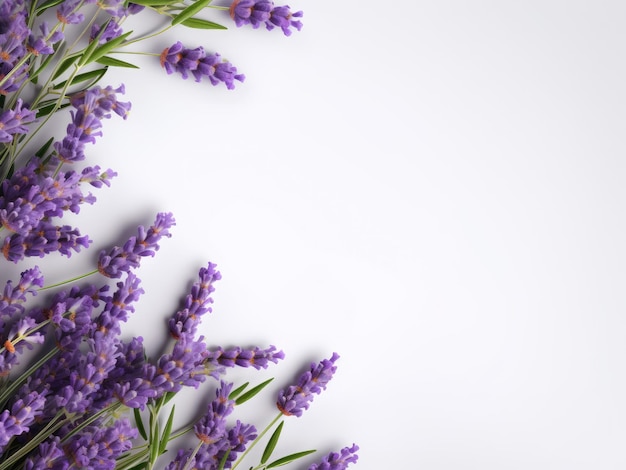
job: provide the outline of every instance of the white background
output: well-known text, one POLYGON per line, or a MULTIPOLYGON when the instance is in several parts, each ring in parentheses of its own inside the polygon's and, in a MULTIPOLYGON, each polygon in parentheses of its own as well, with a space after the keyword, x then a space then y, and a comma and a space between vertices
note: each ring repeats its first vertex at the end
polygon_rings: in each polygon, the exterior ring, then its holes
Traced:
MULTIPOLYGON (((173 211, 178 223, 156 258, 146 260, 139 273, 146 292, 126 333, 146 336, 149 354, 158 351, 165 333, 163 323, 207 260, 217 262, 224 278, 216 286, 214 312, 201 329, 212 345, 277 345, 286 352, 287 360, 263 373, 245 375, 254 381, 276 375, 275 384, 257 410, 241 408, 241 420, 253 415, 259 428, 274 415, 273 393, 310 363, 339 352, 337 376, 303 416, 286 422, 284 452, 315 447, 325 452, 358 443, 361 469, 593 469, 626 469, 625 285, 626 277, 626 175, 624 127, 626 119, 626 3, 618 1, 574 1, 308 2, 292 0, 291 7, 305 12, 303 30, 287 38, 281 32, 241 28, 203 33, 179 28, 140 47, 158 53, 176 40, 223 54, 248 78, 233 91, 164 74, 154 56, 134 59, 142 69, 110 73, 105 84, 124 84, 134 109, 128 119, 106 121, 102 140, 88 150, 92 161, 119 171, 112 188, 98 192, 99 202, 74 220, 95 240, 92 251, 58 262, 60 277, 92 263, 98 250, 125 239, 138 224, 149 224, 157 211, 173 211)), ((211 386, 180 402, 182 422, 211 397, 211 386)), ((218 12, 204 17, 230 24, 228 16, 218 12)))

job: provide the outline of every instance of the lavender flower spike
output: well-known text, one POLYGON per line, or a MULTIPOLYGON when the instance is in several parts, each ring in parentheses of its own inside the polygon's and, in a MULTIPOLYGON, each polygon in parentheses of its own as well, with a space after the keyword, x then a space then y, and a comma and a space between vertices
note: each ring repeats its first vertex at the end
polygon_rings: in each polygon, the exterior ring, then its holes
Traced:
POLYGON ((232 383, 221 382, 221 386, 216 392, 216 397, 209 405, 206 414, 198 421, 194 427, 194 431, 197 437, 205 444, 211 444, 216 442, 222 438, 226 433, 226 418, 234 409, 234 401, 228 398, 232 388, 232 383))
POLYGON ((269 20, 271 11, 273 7, 273 2, 270 0, 234 0, 229 9, 230 16, 238 27, 245 25, 250 24, 256 29, 262 24, 269 20))
POLYGON ((221 81, 226 85, 228 89, 233 89, 235 80, 243 82, 246 77, 242 74, 237 74, 237 69, 228 62, 221 59, 220 54, 207 54, 201 46, 194 49, 185 48, 179 41, 166 49, 161 53, 160 60, 161 65, 169 75, 175 72, 180 73, 183 79, 188 78, 189 74, 192 74, 198 83, 204 78, 208 78, 212 85, 218 85, 221 81))
POLYGON ((284 415, 289 416, 294 415, 299 417, 310 406, 310 402, 314 399, 314 394, 319 394, 326 389, 328 383, 337 369, 334 364, 339 357, 338 353, 333 353, 332 358, 323 360, 318 364, 312 363, 310 369, 301 375, 297 384, 288 387, 280 391, 277 400, 277 407, 284 415))
POLYGON ((350 463, 354 463, 358 460, 358 456, 356 453, 360 448, 354 443, 351 447, 345 447, 338 453, 332 452, 327 455, 318 463, 311 465, 307 470, 343 470, 347 468, 350 463))
POLYGON ((45 397, 36 392, 32 392, 26 398, 17 400, 11 408, 11 411, 5 409, 0 416, 0 449, 7 445, 13 436, 16 436, 28 431, 29 427, 42 412, 45 402, 45 397))
POLYGON ((115 247, 108 251, 104 250, 99 254, 98 271, 105 276, 111 278, 120 278, 124 272, 128 272, 132 269, 138 267, 142 257, 153 256, 159 248, 159 242, 162 238, 171 236, 169 230, 175 223, 174 216, 170 213, 158 213, 154 224, 147 230, 142 226, 138 227, 138 235, 132 237, 125 243, 123 247, 115 247))

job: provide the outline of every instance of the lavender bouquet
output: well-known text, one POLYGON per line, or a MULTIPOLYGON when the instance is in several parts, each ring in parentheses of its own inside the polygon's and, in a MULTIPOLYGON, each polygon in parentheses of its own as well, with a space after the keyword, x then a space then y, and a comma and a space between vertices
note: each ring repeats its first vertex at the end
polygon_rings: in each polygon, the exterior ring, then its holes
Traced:
MULTIPOLYGON (((158 213, 151 227, 139 227, 135 236, 94 256, 93 271, 54 285, 46 285, 43 272, 37 266, 24 269, 18 279, 6 281, 0 303, 0 470, 33 469, 234 469, 241 465, 256 470, 275 468, 298 460, 316 451, 307 449, 281 456, 274 456, 286 416, 301 416, 316 395, 325 390, 336 369, 337 353, 309 366, 295 384, 285 386, 274 399, 278 412, 263 429, 232 418, 240 405, 262 396, 271 379, 257 384, 234 384, 225 380, 227 370, 234 367, 265 369, 285 358, 277 347, 224 347, 208 345, 197 329, 204 315, 212 311, 214 283, 222 277, 213 262, 202 267, 179 308, 162 328, 170 341, 159 357, 146 357, 142 337, 124 338, 122 328, 143 292, 137 272, 143 257, 154 256, 176 222, 171 213, 158 213), (214 397, 193 422, 174 430, 175 395, 184 388, 197 388, 209 378, 215 379, 214 397), (193 436, 194 445, 175 449, 183 436, 193 436), (250 463, 250 450, 260 443, 258 462, 250 463)), ((88 163, 84 150, 102 134, 102 122, 113 115, 126 119, 131 103, 122 100, 124 86, 99 85, 110 68, 137 68, 121 54, 175 26, 215 31, 226 27, 201 16, 211 10, 239 26, 280 30, 287 36, 302 27, 302 12, 294 12, 287 6, 275 6, 271 0, 236 0, 229 6, 215 6, 208 0, 4 0, 0 4, 0 238, 4 268, 55 253, 67 257, 89 247, 92 240, 74 227, 61 223, 65 213, 79 213, 82 205, 96 202, 91 190, 110 186, 116 172, 88 163), (144 24, 162 24, 161 30, 144 33, 123 30, 126 19, 134 15, 145 15, 144 24), (70 120, 61 138, 46 135, 51 118, 70 120)), ((157 59, 165 71, 231 88, 245 79, 232 64, 200 47, 189 48, 178 42, 159 52, 141 51, 157 59)), ((357 460, 358 446, 352 445, 317 459, 308 470, 342 470, 357 460)))

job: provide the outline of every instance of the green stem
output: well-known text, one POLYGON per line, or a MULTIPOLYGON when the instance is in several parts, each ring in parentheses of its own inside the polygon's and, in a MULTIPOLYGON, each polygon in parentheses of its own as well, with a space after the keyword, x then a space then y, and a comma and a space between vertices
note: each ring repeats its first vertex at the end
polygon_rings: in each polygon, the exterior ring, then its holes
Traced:
POLYGON ((0 396, 0 405, 3 406, 10 397, 14 395, 15 391, 25 382, 27 378, 31 376, 36 370, 53 357, 61 351, 57 348, 54 348, 47 353, 40 359, 32 365, 29 369, 19 376, 19 378, 10 382, 10 385, 4 390, 0 396))
POLYGON ((183 469, 184 470, 189 470, 191 469, 193 465, 192 463, 196 455, 200 449, 204 442, 200 441, 199 441, 198 445, 197 445, 188 459, 183 469))
POLYGON ((74 282, 85 278, 94 274, 96 274, 99 272, 97 269, 92 271, 73 278, 68 280, 62 281, 58 283, 47 286, 41 288, 37 291, 41 291, 50 289, 64 285, 69 284, 74 282))
POLYGON ((7 470, 14 464, 27 455, 33 450, 42 442, 65 424, 69 420, 64 409, 61 409, 57 414, 39 433, 26 444, 18 450, 7 459, 0 464, 0 470, 7 470), (60 419, 65 415, 65 419, 60 419))
POLYGON ((230 470, 234 470, 243 460, 246 456, 255 446, 270 429, 285 415, 279 412, 277 416, 272 420, 258 436, 245 451, 235 462, 230 470))

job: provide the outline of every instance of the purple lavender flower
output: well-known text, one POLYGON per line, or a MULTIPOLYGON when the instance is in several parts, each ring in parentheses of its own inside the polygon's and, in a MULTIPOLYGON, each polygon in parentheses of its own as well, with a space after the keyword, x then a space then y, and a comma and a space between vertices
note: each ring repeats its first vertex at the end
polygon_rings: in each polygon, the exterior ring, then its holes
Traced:
POLYGON ((179 41, 170 47, 165 49, 161 54, 160 59, 161 66, 164 67, 167 73, 171 74, 175 72, 180 73, 183 79, 188 78, 190 72, 193 75, 196 81, 200 82, 204 77, 208 78, 212 85, 217 85, 224 82, 228 89, 233 89, 235 80, 243 82, 246 76, 237 73, 237 69, 228 62, 221 59, 220 54, 207 54, 201 46, 194 49, 185 48, 179 41))
POLYGON ((99 44, 103 44, 111 40, 120 36, 123 31, 121 27, 118 23, 113 21, 109 21, 102 25, 98 25, 94 24, 91 29, 90 38, 92 41, 99 37, 98 42, 99 44))
POLYGON ((352 447, 344 447, 339 453, 331 452, 318 463, 311 465, 308 470, 343 470, 347 468, 350 463, 354 463, 358 460, 358 456, 356 453, 359 449, 358 445, 353 444, 352 447))
POLYGON ((266 22, 270 17, 270 13, 273 7, 273 2, 270 0, 234 0, 229 9, 230 15, 238 27, 249 24, 251 24, 255 29, 266 22))
POLYGON ((338 353, 333 353, 332 358, 323 360, 318 364, 312 363, 309 370, 301 375, 296 385, 292 385, 280 391, 277 400, 277 407, 284 415, 291 416, 301 416, 304 410, 308 409, 310 403, 314 398, 314 394, 319 394, 326 389, 328 383, 337 369, 334 364, 339 357, 338 353))
POLYGON ((19 283, 14 287, 12 281, 7 281, 0 299, 0 332, 4 329, 6 322, 11 320, 24 312, 24 308, 22 305, 27 299, 27 295, 37 295, 37 288, 43 287, 44 278, 38 266, 21 272, 19 283))
POLYGON ((110 181, 113 177, 117 176, 117 173, 110 169, 101 172, 101 167, 97 166, 91 167, 87 167, 82 170, 81 174, 80 183, 87 183, 94 187, 100 188, 104 185, 110 188, 110 181))
POLYGON ((146 379, 150 380, 153 387, 159 391, 159 395, 168 392, 177 392, 184 386, 190 386, 197 388, 206 378, 207 373, 204 364, 207 354, 206 344, 203 337, 196 339, 186 334, 175 343, 172 353, 162 355, 157 362, 157 366, 153 377, 146 376, 146 379))
POLYGON ((35 391, 23 399, 19 399, 12 405, 11 410, 4 410, 0 415, 0 450, 7 445, 12 437, 29 431, 29 427, 34 421, 36 417, 40 415, 46 399, 35 391))
POLYGON ((203 444, 194 457, 192 457, 193 451, 192 449, 178 451, 177 455, 168 465, 164 470, 181 470, 189 464, 192 469, 213 470, 217 470, 221 461, 228 452, 225 463, 224 468, 231 468, 239 453, 245 451, 247 444, 257 438, 257 430, 253 425, 243 424, 238 420, 234 426, 229 429, 216 441, 210 444, 203 444), (191 457, 192 461, 188 462, 191 457))
POLYGON ((76 162, 84 159, 84 147, 86 143, 95 143, 95 137, 101 136, 102 119, 110 118, 112 111, 126 119, 130 109, 130 103, 118 101, 116 95, 125 93, 123 85, 115 89, 111 87, 102 88, 97 86, 71 96, 70 101, 75 110, 71 112, 72 121, 67 128, 67 134, 61 142, 55 142, 54 147, 57 153, 57 158, 62 162, 76 162))
POLYGON ((292 12, 288 5, 280 6, 275 6, 271 0, 234 0, 229 9, 230 15, 238 27, 250 24, 255 29, 264 24, 267 30, 271 30, 277 27, 281 29, 286 36, 290 36, 293 28, 300 31, 302 27, 302 23, 298 20, 303 16, 303 11, 292 12))
POLYGON ((80 11, 80 7, 82 4, 82 0, 65 0, 60 6, 57 10, 56 16, 59 21, 60 22, 65 25, 72 24, 77 24, 81 23, 84 19, 84 15, 80 11))
POLYGON ((21 60, 26 53, 25 44, 30 34, 27 24, 27 12, 25 2, 10 0, 6 0, 0 4, 0 19, 2 19, 2 28, 0 31, 0 79, 3 83, 0 86, 0 95, 5 95, 11 92, 18 90, 28 75, 28 65, 26 64, 16 67, 17 63, 21 60))
POLYGON ((226 433, 226 417, 233 411, 235 403, 234 400, 230 400, 228 397, 232 388, 232 383, 221 382, 220 386, 216 392, 216 398, 209 404, 205 415, 194 425, 194 432, 203 444, 209 445, 219 441, 226 433))
POLYGON ((177 339, 186 334, 194 335, 201 320, 201 316, 212 311, 210 305, 214 302, 210 295, 215 290, 212 284, 216 281, 221 279, 221 273, 215 269, 217 264, 209 263, 206 268, 201 268, 199 272, 199 280, 193 284, 189 294, 186 296, 183 309, 179 311, 169 320, 168 324, 171 336, 177 339))
POLYGON ((210 369, 218 371, 225 367, 229 368, 234 366, 245 367, 252 367, 257 370, 268 368, 270 362, 275 364, 280 360, 284 359, 284 352, 278 350, 272 345, 264 350, 257 347, 245 349, 238 347, 233 347, 225 349, 218 347, 209 353, 205 363, 210 369))
POLYGON ((15 134, 26 134, 28 131, 27 125, 35 120, 35 113, 29 110, 27 106, 24 106, 22 99, 18 99, 14 108, 15 109, 6 110, 0 113, 0 142, 11 142, 15 134))
POLYGON ((68 470, 71 464, 65 459, 65 455, 60 444, 60 438, 56 436, 53 436, 47 440, 41 443, 38 447, 35 455, 30 455, 26 460, 24 466, 24 470, 68 470))
POLYGON ((296 30, 300 31, 302 27, 302 22, 293 18, 301 18, 304 12, 300 11, 293 13, 288 5, 283 6, 278 6, 272 9, 269 19, 265 23, 267 30, 271 30, 278 26, 286 36, 290 36, 292 32, 291 28, 295 28, 296 30))
POLYGON ((175 221, 171 213, 158 213, 153 225, 147 230, 142 226, 138 226, 138 235, 132 237, 125 243, 123 247, 115 247, 108 251, 104 250, 100 253, 98 263, 98 271, 105 276, 111 278, 118 278, 122 276, 122 273, 127 272, 139 266, 142 257, 153 256, 159 248, 159 241, 164 237, 170 237, 169 228, 175 225, 175 221))
POLYGON ((78 468, 108 470, 115 469, 117 457, 132 448, 132 439, 136 437, 137 432, 127 418, 115 419, 110 426, 89 426, 71 438, 63 447, 65 459, 73 463, 72 468, 78 468))
MULTIPOLYGON (((6 334, 1 334, 2 342, 2 347, 0 350, 0 376, 6 376, 12 367, 18 363, 18 356, 23 352, 24 346, 31 350, 34 344, 41 344, 45 341, 42 333, 36 330, 37 323, 34 318, 26 316, 17 320, 6 334)), ((7 327, 2 329, 6 331, 7 327)))
POLYGON ((36 56, 53 54, 54 50, 52 46, 63 39, 64 35, 62 31, 58 30, 51 34, 48 26, 46 22, 41 22, 40 27, 41 35, 35 36, 32 32, 29 36, 27 48, 28 52, 36 56))
POLYGON ((140 280, 131 271, 123 282, 117 283, 117 288, 112 297, 106 299, 106 303, 104 309, 96 318, 93 323, 94 331, 93 336, 100 335, 118 335, 121 333, 120 322, 126 322, 129 314, 134 312, 134 304, 145 291, 140 287, 140 280))
POLYGON ((156 368, 145 360, 143 344, 143 339, 139 337, 133 339, 127 343, 121 342, 117 343, 116 362, 114 368, 110 371, 94 401, 94 406, 98 409, 102 409, 113 400, 117 400, 129 408, 138 408, 143 410, 150 399, 156 397, 158 392, 146 378, 155 376, 156 368))
POLYGON ((99 0, 97 3, 98 7, 106 12, 115 18, 119 18, 125 15, 126 11, 124 7, 124 0, 99 0))
POLYGON ((63 255, 70 257, 73 252, 78 252, 83 248, 88 248, 91 242, 88 236, 82 236, 78 230, 67 225, 59 226, 43 221, 29 233, 25 236, 18 234, 14 234, 6 238, 1 248, 4 256, 7 260, 16 263, 27 257, 42 257, 53 252, 58 252, 63 255))

